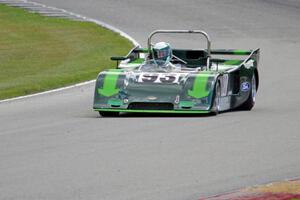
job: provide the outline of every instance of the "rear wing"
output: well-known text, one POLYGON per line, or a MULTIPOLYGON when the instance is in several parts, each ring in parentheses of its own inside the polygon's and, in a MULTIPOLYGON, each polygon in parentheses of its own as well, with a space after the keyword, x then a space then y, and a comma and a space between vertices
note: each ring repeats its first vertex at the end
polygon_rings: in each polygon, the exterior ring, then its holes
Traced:
MULTIPOLYGON (((237 56, 242 57, 239 63, 242 64, 240 65, 247 63, 250 59, 254 60, 257 64, 259 61, 260 53, 260 49, 251 50, 233 49, 211 49, 211 61, 222 62, 228 61, 228 59, 226 59, 214 58, 214 55, 223 56, 227 57, 228 56, 232 57, 233 56, 237 56)), ((126 56, 116 56, 110 58, 112 59, 110 60, 117 61, 117 66, 118 68, 118 64, 122 61, 126 61, 130 62, 141 58, 141 54, 148 54, 149 52, 148 48, 140 48, 139 46, 135 46, 126 56)), ((203 51, 207 51, 206 49, 203 51)), ((144 55, 143 56, 142 58, 144 58, 144 55)))
MULTIPOLYGON (((260 49, 252 50, 231 49, 211 49, 211 54, 214 55, 239 55, 243 56, 252 55, 252 54, 258 58, 260 53, 260 49)), ((138 46, 137 46, 132 49, 131 50, 126 56, 122 57, 111 57, 111 60, 119 60, 119 61, 127 59, 131 57, 135 53, 147 53, 150 51, 146 48, 141 48, 138 46)))
POLYGON ((218 55, 250 55, 253 51, 254 50, 249 50, 233 49, 212 49, 211 52, 211 54, 218 55))
POLYGON ((247 56, 244 60, 245 63, 252 59, 256 61, 258 64, 260 55, 260 49, 250 50, 232 49, 212 49, 211 52, 212 55, 223 55, 228 56, 226 55, 239 56, 247 56))

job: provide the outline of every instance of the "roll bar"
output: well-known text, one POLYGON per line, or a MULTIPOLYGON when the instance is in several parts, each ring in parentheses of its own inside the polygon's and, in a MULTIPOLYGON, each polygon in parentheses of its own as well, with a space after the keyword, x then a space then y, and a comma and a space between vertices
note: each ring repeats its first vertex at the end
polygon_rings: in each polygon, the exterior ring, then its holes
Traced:
POLYGON ((206 38, 207 42, 207 57, 208 55, 207 64, 207 68, 208 70, 210 66, 211 50, 211 41, 209 35, 205 32, 201 30, 155 30, 149 35, 148 40, 148 44, 147 42, 149 55, 152 51, 151 50, 151 41, 152 37, 156 34, 165 33, 177 33, 194 34, 200 34, 204 36, 206 38))

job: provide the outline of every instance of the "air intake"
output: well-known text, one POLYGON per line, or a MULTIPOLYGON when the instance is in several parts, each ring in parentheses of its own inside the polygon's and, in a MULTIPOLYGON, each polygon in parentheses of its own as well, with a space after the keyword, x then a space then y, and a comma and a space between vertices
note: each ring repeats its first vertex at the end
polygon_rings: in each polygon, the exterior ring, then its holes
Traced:
POLYGON ((148 102, 150 103, 141 102, 137 102, 135 103, 130 103, 128 107, 128 109, 137 110, 172 110, 174 109, 174 105, 171 103, 156 103, 148 102))

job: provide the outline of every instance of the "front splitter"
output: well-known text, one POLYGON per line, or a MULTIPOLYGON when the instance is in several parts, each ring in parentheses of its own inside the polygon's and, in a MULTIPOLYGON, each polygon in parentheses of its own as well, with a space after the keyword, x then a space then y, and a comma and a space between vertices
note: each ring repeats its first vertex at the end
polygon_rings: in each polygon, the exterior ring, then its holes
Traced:
POLYGON ((141 110, 123 109, 97 109, 97 108, 93 110, 97 111, 114 112, 122 112, 139 113, 166 113, 183 114, 207 114, 211 112, 212 111, 206 110, 141 110))

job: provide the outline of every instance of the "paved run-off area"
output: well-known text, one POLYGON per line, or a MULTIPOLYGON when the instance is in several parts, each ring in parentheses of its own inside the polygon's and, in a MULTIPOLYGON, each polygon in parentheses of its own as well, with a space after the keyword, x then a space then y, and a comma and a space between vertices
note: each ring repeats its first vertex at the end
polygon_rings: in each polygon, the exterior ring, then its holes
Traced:
MULTIPOLYGON (((142 1, 138 0, 119 1, 101 0, 37 0, 40 2, 65 9, 107 22, 123 30, 144 44, 149 33, 156 28, 173 29, 203 29, 211 35, 213 48, 236 48, 243 49, 261 47, 261 61, 259 66, 261 82, 255 108, 250 112, 228 112, 215 117, 175 117, 169 116, 161 118, 153 116, 136 117, 132 115, 119 118, 100 118, 97 113, 92 111, 93 84, 57 93, 9 103, 0 104, 0 199, 91 199, 118 200, 123 199, 138 200, 142 199, 161 200, 190 200, 234 190, 245 187, 300 176, 300 144, 299 125, 300 112, 299 101, 300 81, 299 77, 300 27, 299 1, 291 0, 282 1, 278 0, 231 0, 225 1, 213 0, 187 1, 165 0, 142 1)), ((186 38, 178 41, 179 45, 198 45, 195 39, 186 38)))

